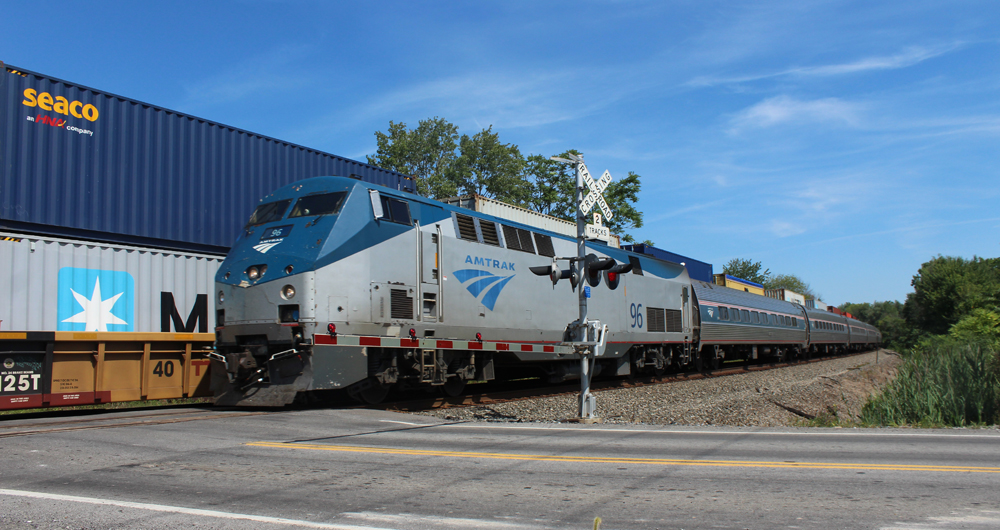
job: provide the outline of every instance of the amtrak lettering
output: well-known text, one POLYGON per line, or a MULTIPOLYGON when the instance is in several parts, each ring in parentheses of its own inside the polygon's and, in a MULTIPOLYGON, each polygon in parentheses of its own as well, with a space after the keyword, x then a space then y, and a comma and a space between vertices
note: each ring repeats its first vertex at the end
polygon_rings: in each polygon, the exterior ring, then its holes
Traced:
POLYGON ((465 263, 475 265, 513 271, 515 270, 513 262, 503 262, 494 259, 479 257, 473 257, 468 254, 465 263))

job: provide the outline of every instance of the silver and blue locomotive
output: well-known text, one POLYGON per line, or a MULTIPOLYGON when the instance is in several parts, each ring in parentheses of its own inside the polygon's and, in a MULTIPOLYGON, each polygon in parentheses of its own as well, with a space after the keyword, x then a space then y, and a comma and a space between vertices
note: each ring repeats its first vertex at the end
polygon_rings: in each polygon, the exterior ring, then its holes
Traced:
MULTIPOLYGON (((216 275, 217 338, 212 370, 216 404, 276 406, 292 402, 300 393, 340 388, 362 401, 378 402, 394 387, 438 387, 451 396, 461 392, 467 382, 540 376, 554 382, 579 377, 579 359, 566 342, 568 324, 577 318, 577 295, 567 281, 555 285, 529 272, 529 267, 550 266, 554 257, 576 255, 576 240, 564 235, 345 177, 316 177, 285 186, 262 199, 216 275)), ((587 252, 631 267, 626 274, 605 271, 591 291, 589 315, 608 325, 605 350, 595 369, 605 375, 627 375, 642 371, 718 366, 723 360, 770 355, 780 357, 816 351, 810 343, 810 317, 801 306, 690 280, 685 266, 591 242, 587 252)), ((842 342, 825 343, 823 348, 860 348, 872 343, 864 324, 852 320, 842 342), (865 331, 863 342, 853 343, 850 328, 865 331)), ((830 322, 844 317, 822 314, 830 322)))

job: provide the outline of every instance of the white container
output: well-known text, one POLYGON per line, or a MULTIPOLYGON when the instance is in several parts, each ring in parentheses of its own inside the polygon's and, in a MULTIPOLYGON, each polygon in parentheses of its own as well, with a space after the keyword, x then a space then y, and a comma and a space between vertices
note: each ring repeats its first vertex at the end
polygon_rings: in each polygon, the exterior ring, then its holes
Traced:
POLYGON ((803 295, 793 291, 784 289, 765 290, 765 296, 785 301, 799 304, 804 306, 806 302, 803 295))
POLYGON ((190 253, 4 232, 0 234, 0 331, 215 332, 214 276, 225 256, 190 253))

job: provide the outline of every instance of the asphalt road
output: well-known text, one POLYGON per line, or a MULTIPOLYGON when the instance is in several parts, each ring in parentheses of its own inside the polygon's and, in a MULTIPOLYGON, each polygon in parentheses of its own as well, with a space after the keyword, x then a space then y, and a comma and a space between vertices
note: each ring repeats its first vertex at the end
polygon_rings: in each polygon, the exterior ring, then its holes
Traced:
MULTIPOLYGON (((601 517, 603 529, 706 528, 1000 528, 1000 430, 921 430, 759 429, 450 423, 427 417, 363 410, 311 410, 147 425, 116 416, 119 427, 76 429, 0 438, 0 528, 314 528, 479 529, 593 528, 594 517, 601 517)), ((0 420, 0 436, 15 429, 21 420, 0 420)))

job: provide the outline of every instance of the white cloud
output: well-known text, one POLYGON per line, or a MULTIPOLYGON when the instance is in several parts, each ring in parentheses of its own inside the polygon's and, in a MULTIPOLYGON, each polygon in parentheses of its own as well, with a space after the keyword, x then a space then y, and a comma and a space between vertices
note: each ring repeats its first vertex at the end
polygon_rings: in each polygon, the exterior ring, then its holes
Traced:
POLYGON ((931 47, 914 46, 894 55, 869 57, 850 62, 835 64, 790 68, 773 72, 732 76, 727 77, 699 76, 687 81, 687 85, 697 87, 744 83, 766 79, 782 77, 813 77, 843 75, 878 70, 889 70, 910 67, 932 58, 938 57, 961 47, 962 43, 953 43, 946 45, 931 47))
POLYGON ((855 127, 859 124, 859 115, 862 105, 844 101, 838 98, 827 98, 808 101, 798 100, 784 95, 767 99, 742 111, 732 118, 730 122, 731 127, 730 132, 737 132, 750 128, 762 128, 789 123, 824 122, 855 127))

